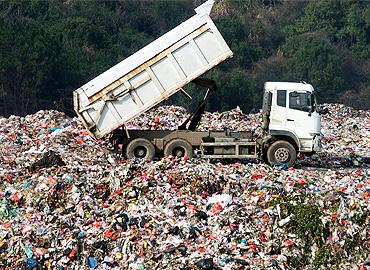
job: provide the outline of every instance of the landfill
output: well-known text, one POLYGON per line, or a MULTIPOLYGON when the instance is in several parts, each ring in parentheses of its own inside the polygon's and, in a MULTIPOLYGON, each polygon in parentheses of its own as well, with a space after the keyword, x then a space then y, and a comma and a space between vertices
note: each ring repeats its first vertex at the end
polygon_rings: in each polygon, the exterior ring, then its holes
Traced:
MULTIPOLYGON (((361 111, 339 104, 324 104, 328 111, 322 118, 322 135, 323 151, 308 157, 302 155, 293 167, 277 166, 271 167, 258 160, 211 160, 187 157, 181 158, 166 157, 153 161, 125 160, 115 152, 108 139, 94 140, 76 118, 71 118, 58 111, 41 111, 24 117, 12 116, 8 118, 0 117, 0 269, 235 269, 370 269, 370 111, 361 111)), ((261 112, 246 114, 238 108, 225 112, 205 113, 199 126, 199 130, 216 129, 251 130, 258 132, 262 117, 261 112)), ((183 107, 163 106, 149 111, 127 124, 130 129, 175 129, 190 115, 183 107)))

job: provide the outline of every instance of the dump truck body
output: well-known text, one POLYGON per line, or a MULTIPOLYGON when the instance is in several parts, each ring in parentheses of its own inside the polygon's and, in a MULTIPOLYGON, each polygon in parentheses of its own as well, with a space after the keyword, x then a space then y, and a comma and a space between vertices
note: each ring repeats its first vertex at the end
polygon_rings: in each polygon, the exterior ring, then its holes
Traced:
POLYGON ((209 16, 214 1, 208 1, 195 10, 197 14, 170 31, 129 57, 74 91, 74 108, 83 124, 95 138, 100 138, 110 133, 117 128, 166 99, 178 91, 184 86, 234 54, 230 49, 209 16))

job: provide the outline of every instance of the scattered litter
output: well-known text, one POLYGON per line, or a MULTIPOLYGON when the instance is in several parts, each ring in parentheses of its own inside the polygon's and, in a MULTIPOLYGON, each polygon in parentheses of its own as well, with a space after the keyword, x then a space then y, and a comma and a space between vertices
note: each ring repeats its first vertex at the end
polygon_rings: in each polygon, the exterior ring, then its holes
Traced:
MULTIPOLYGON (((41 111, 25 117, 11 116, 0 120, 0 269, 222 269, 369 269, 370 245, 370 170, 369 165, 370 115, 368 111, 359 111, 337 104, 324 104, 330 113, 323 116, 323 152, 309 157, 301 157, 294 168, 271 167, 259 161, 247 160, 234 163, 194 159, 165 158, 151 162, 136 160, 122 160, 112 152, 113 146, 106 140, 93 140, 75 118, 69 118, 57 111, 41 111)), ((198 129, 257 129, 261 122, 261 113, 246 115, 239 108, 223 113, 205 113, 198 129)), ((128 128, 155 129, 176 129, 188 115, 185 109, 173 106, 164 106, 148 112, 131 122, 128 128)))
POLYGON ((31 170, 33 170, 41 168, 45 168, 55 166, 64 166, 65 164, 61 157, 58 154, 51 150, 45 153, 42 158, 31 165, 31 170))

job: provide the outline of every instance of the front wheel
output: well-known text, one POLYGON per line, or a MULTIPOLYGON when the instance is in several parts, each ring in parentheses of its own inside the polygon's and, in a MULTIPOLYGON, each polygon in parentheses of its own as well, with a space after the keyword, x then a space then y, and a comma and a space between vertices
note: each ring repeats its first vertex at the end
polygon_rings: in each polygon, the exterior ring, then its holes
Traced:
POLYGON ((285 141, 280 140, 275 142, 268 148, 267 153, 267 158, 269 165, 285 164, 288 166, 292 166, 296 160, 297 156, 297 154, 296 150, 292 144, 286 141, 285 141))

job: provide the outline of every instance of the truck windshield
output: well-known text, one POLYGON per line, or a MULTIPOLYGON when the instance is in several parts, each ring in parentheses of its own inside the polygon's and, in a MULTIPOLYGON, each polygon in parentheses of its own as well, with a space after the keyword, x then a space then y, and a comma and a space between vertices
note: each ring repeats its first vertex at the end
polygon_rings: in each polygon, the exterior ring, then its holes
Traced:
POLYGON ((292 109, 303 111, 311 112, 315 111, 316 107, 316 101, 314 94, 311 92, 291 92, 289 95, 289 108, 292 109))

